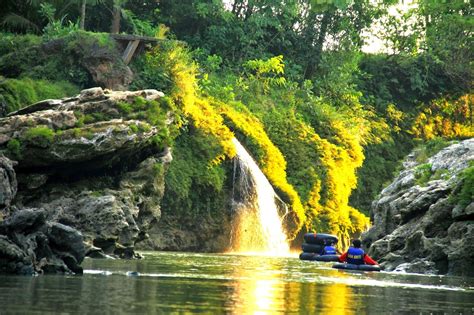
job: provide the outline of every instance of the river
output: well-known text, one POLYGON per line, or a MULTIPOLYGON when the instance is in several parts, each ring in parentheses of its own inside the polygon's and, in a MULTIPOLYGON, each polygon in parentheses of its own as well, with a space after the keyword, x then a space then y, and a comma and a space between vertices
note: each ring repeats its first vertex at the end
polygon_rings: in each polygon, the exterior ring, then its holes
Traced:
POLYGON ((301 261, 296 257, 274 257, 216 254, 153 252, 144 252, 141 260, 86 259, 83 264, 85 275, 0 276, 0 314, 43 314, 52 313, 75 314, 126 314, 197 313, 272 314, 276 313, 331 314, 474 314, 474 278, 416 275, 382 272, 361 273, 331 269, 331 263, 301 261))

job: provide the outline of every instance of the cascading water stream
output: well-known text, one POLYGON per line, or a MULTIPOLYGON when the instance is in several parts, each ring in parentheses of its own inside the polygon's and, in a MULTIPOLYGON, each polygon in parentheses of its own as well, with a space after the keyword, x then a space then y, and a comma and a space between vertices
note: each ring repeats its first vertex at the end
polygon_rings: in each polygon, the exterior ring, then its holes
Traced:
POLYGON ((279 215, 278 207, 276 203, 278 197, 274 191, 270 183, 250 155, 235 137, 233 140, 237 153, 234 168, 234 209, 236 213, 236 217, 233 234, 232 247, 234 252, 238 252, 267 253, 273 255, 287 255, 289 252, 289 247, 287 239, 282 227, 282 219, 279 215))

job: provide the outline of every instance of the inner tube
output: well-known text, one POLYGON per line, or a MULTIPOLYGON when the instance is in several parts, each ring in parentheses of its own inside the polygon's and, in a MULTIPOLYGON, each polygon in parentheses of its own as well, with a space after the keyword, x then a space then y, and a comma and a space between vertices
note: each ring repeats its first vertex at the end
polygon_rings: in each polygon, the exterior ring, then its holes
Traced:
POLYGON ((305 242, 309 244, 317 244, 324 245, 326 241, 332 241, 337 244, 338 240, 339 239, 335 236, 330 234, 318 233, 305 233, 304 238, 305 242))
POLYGON ((364 264, 360 265, 344 263, 337 263, 333 265, 332 268, 348 270, 370 271, 379 271, 381 270, 380 266, 376 265, 370 265, 364 264))
POLYGON ((310 253, 315 253, 320 254, 322 251, 324 247, 323 245, 319 244, 312 244, 304 243, 303 242, 302 247, 303 252, 310 253))
POLYGON ((339 255, 322 255, 315 257, 314 261, 331 262, 335 262, 339 261, 339 255))
POLYGON ((320 255, 313 253, 304 252, 299 255, 299 259, 302 260, 314 261, 329 262, 337 262, 339 257, 338 255, 320 255))
POLYGON ((302 260, 306 260, 311 261, 315 259, 313 258, 319 257, 319 255, 315 253, 303 252, 301 254, 300 252, 299 259, 302 260))

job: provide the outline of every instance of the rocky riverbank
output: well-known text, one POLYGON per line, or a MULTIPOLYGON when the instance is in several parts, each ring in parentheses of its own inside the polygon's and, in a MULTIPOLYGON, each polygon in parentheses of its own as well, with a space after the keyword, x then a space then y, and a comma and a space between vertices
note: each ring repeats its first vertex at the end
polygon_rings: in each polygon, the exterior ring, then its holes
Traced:
POLYGON ((458 197, 463 188, 467 192, 468 181, 465 177, 472 165, 474 158, 474 139, 468 139, 445 148, 424 163, 417 162, 415 152, 404 161, 404 169, 396 179, 382 191, 378 199, 373 202, 371 213, 373 227, 363 235, 363 244, 369 249, 368 254, 377 259, 386 270, 420 273, 474 276, 474 202, 471 197, 462 201, 458 197))

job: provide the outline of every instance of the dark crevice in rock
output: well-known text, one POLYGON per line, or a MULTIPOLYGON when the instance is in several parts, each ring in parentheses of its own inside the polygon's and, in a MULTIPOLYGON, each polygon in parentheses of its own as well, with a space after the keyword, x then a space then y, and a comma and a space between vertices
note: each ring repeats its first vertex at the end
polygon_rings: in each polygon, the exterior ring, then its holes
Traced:
POLYGON ((454 220, 457 222, 470 221, 474 221, 474 213, 470 213, 472 214, 467 214, 461 215, 455 218, 454 220))
MULTIPOLYGON (((46 174, 48 180, 42 186, 53 186, 64 183, 69 184, 89 179, 93 182, 93 179, 100 179, 96 182, 108 182, 112 184, 111 187, 117 187, 120 175, 137 169, 138 165, 150 156, 163 156, 165 151, 160 151, 152 146, 137 152, 130 152, 126 154, 116 155, 111 154, 106 156, 96 158, 92 160, 78 163, 68 163, 55 165, 54 170, 48 167, 40 167, 21 169, 17 169, 17 177, 22 178, 32 174, 46 174)), ((21 186, 31 182, 21 178, 19 185, 20 190, 28 189, 29 187, 21 186)))

